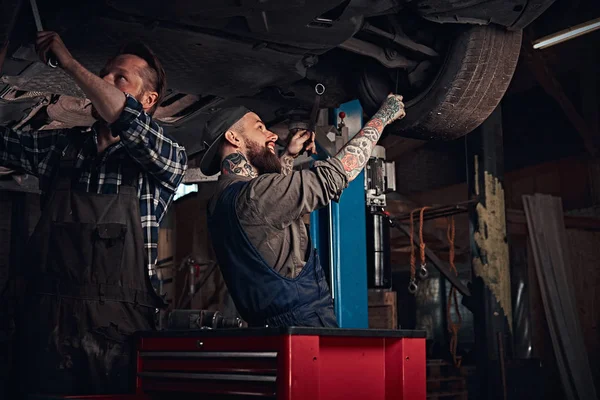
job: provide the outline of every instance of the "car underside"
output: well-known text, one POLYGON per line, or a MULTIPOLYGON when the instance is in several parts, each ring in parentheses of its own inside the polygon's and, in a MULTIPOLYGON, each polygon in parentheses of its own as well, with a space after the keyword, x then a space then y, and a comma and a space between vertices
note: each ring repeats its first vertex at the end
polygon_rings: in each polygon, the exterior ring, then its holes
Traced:
MULTIPOLYGON (((366 113, 371 115, 388 92, 404 94, 408 116, 388 128, 386 133, 418 138, 451 140, 467 134, 484 121, 498 104, 507 88, 517 63, 521 42, 521 31, 555 0, 219 0, 190 1, 93 0, 82 2, 40 0, 38 4, 44 29, 57 31, 76 59, 96 73, 123 43, 136 40, 144 41, 155 51, 166 68, 169 92, 155 115, 169 133, 185 145, 191 158, 203 150, 200 134, 205 120, 221 107, 242 104, 256 111, 269 125, 285 123, 291 116, 310 109, 313 101, 315 84, 322 83, 326 88, 320 107, 332 107, 352 99, 359 99, 366 113)), ((0 0, 3 12, 0 22, 0 41, 10 40, 0 84, 0 124, 22 129, 48 129, 93 124, 89 103, 73 81, 59 68, 53 69, 39 62, 32 46, 36 30, 29 2, 16 0, 0 0)))

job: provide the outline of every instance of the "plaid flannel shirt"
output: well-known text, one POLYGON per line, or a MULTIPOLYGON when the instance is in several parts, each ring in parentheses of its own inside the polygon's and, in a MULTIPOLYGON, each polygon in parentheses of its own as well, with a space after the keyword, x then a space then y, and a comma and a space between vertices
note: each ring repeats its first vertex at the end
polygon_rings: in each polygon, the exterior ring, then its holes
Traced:
POLYGON ((0 127, 0 165, 23 171, 39 178, 43 204, 62 156, 69 144, 69 133, 89 134, 78 154, 75 166, 76 182, 74 189, 99 194, 113 194, 118 193, 122 178, 120 167, 125 158, 133 158, 140 166, 138 193, 140 204, 141 222, 148 259, 149 274, 154 276, 157 253, 158 230, 161 221, 172 201, 177 188, 181 182, 187 167, 187 155, 184 148, 164 133, 162 128, 144 111, 142 105, 130 95, 126 95, 125 107, 118 120, 111 124, 111 131, 119 133, 121 140, 110 146, 101 154, 97 154, 97 134, 93 128, 78 128, 36 131, 29 132, 12 130, 6 127, 0 127))

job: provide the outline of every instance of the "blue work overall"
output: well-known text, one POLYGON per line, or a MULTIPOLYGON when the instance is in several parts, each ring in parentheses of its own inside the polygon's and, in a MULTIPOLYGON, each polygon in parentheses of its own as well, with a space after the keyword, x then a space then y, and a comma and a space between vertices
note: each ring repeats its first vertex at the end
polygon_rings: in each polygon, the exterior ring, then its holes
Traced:
POLYGON ((225 281, 239 313, 249 326, 298 326, 321 327, 338 327, 333 308, 333 301, 321 266, 315 250, 311 248, 309 258, 299 275, 294 278, 288 278, 280 275, 268 264, 248 238, 238 218, 236 208, 236 200, 239 193, 248 182, 236 182, 227 187, 220 195, 214 211, 208 215, 208 225, 214 249, 225 281))

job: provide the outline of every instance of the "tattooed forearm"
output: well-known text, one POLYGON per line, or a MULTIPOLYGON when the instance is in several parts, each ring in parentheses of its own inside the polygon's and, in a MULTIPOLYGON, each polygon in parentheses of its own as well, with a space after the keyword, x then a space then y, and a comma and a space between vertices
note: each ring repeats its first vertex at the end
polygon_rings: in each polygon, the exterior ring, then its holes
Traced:
POLYGON ((223 174, 235 174, 249 177, 253 178, 258 176, 256 169, 249 163, 244 154, 238 151, 229 155, 223 159, 221 169, 223 174))
POLYGON ((336 156, 342 163, 350 182, 358 176, 366 164, 386 125, 405 115, 404 110, 404 106, 400 98, 396 96, 390 96, 379 110, 358 134, 353 138, 340 150, 336 156))
POLYGON ((287 175, 291 173, 293 169, 294 163, 294 159, 291 155, 284 154, 280 159, 282 168, 281 172, 283 175, 287 175))
POLYGON ((373 149, 380 137, 383 131, 384 125, 381 120, 374 117, 359 133, 342 148, 336 156, 342 163, 350 182, 358 176, 366 164, 371 154, 373 149))

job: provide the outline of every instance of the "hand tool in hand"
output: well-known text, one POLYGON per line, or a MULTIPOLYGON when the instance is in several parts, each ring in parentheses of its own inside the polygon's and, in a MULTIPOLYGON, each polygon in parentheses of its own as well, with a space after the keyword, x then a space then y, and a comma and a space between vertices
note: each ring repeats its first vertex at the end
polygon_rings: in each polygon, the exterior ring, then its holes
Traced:
MULTIPOLYGON (((321 97, 325 91, 325 86, 319 82, 315 87, 315 91, 316 95, 312 110, 311 111, 308 129, 307 130, 312 133, 315 133, 317 119, 318 117, 319 108, 321 97)), ((304 153, 308 155, 308 150, 305 148, 310 144, 311 138, 305 142, 304 147, 304 153)))
MULTIPOLYGON (((30 2, 35 22, 37 31, 42 33, 43 28, 40 17, 39 11, 37 5, 36 0, 30 0, 30 2)), ((47 65, 52 68, 56 68, 59 64, 55 56, 50 52, 48 52, 47 57, 47 65)))

